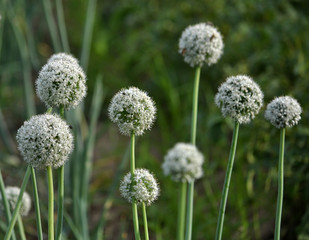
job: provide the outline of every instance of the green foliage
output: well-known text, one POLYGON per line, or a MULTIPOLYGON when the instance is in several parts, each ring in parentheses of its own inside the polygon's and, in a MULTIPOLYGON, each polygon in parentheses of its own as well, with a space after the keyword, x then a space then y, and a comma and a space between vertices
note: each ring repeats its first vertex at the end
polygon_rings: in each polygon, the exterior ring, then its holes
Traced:
MULTIPOLYGON (((102 75, 106 100, 103 104, 97 127, 96 142, 88 136, 87 123, 80 128, 73 127, 91 150, 94 145, 94 161, 85 175, 88 180, 89 170, 93 169, 87 200, 83 192, 83 201, 89 203, 88 213, 89 229, 93 234, 98 222, 105 226, 104 235, 107 239, 123 239, 125 235, 132 236, 131 209, 119 195, 113 195, 114 185, 110 188, 130 139, 121 136, 107 118, 107 107, 112 96, 122 87, 135 86, 147 91, 156 103, 158 110, 157 120, 152 131, 137 139, 136 150, 136 168, 145 167, 155 173, 161 186, 161 195, 156 203, 147 209, 150 238, 163 239, 174 239, 176 232, 177 195, 178 185, 163 175, 161 168, 164 154, 178 141, 189 142, 194 69, 185 64, 178 50, 178 40, 184 28, 197 22, 210 21, 222 32, 225 45, 223 57, 216 65, 202 68, 200 85, 197 146, 205 155, 204 178, 196 182, 195 204, 193 222, 193 239, 214 239, 219 204, 230 144, 233 124, 229 119, 223 119, 218 108, 214 105, 214 96, 219 85, 230 75, 249 74, 259 85, 264 92, 266 104, 276 96, 289 95, 297 98, 303 108, 302 119, 297 127, 286 131, 285 180, 282 233, 283 239, 308 239, 309 169, 309 125, 309 96, 306 91, 309 87, 309 35, 308 4, 306 0, 198 1, 119 0, 115 1, 97 1, 96 13, 88 69, 88 96, 85 102, 85 117, 79 118, 82 123, 88 122, 97 76, 102 75), (101 218, 102 210, 106 219, 101 218), (107 196, 110 202, 104 202, 107 196)), ((3 117, 1 121, 0 164, 6 185, 15 183, 17 169, 24 165, 23 161, 13 162, 17 155, 14 145, 15 133, 27 116, 26 107, 27 99, 35 98, 35 106, 39 113, 45 112, 44 106, 34 95, 23 98, 24 88, 22 78, 27 85, 31 76, 33 88, 39 69, 53 52, 52 42, 41 1, 1 0, 0 11, 0 50, 0 106, 3 117), (15 14, 10 21, 4 7, 10 7, 15 14), (17 40, 16 30, 23 39, 17 40)), ((232 239, 271 239, 273 234, 276 204, 278 151, 279 147, 279 132, 263 119, 263 110, 251 124, 240 126, 238 146, 232 178, 223 235, 232 239)), ((80 58, 88 1, 68 0, 64 2, 64 13, 71 53, 80 58)), ((76 224, 71 204, 71 195, 67 193, 65 208, 68 212, 64 228, 67 239, 75 238, 71 230, 76 224)), ((35 224, 34 215, 24 222, 26 234, 34 239, 36 232, 32 228, 35 224)), ((40 198, 47 200, 44 181, 38 181, 40 198)), ((81 193, 88 187, 83 186, 81 193)), ((45 174, 38 174, 41 179, 45 174)), ((82 230, 77 228, 75 234, 82 230)), ((77 159, 84 164, 83 159, 77 159)))

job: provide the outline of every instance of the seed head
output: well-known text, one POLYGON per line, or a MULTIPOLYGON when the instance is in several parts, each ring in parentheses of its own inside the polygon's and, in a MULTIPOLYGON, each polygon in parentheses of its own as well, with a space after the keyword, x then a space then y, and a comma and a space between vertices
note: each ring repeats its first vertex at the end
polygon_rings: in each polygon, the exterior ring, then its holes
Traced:
POLYGON ((127 136, 134 134, 138 136, 143 134, 145 130, 149 130, 151 127, 155 119, 156 109, 155 105, 152 99, 143 91, 135 87, 131 87, 127 89, 123 89, 116 94, 112 99, 109 108, 109 116, 112 122, 116 123, 119 128, 121 133, 127 136))
POLYGON ((85 97, 87 89, 86 86, 86 77, 84 72, 80 66, 78 65, 78 61, 68 54, 61 53, 52 56, 45 66, 43 66, 36 81, 36 90, 37 94, 41 100, 45 103, 47 107, 56 107, 63 106, 67 109, 71 108, 75 108, 81 101, 85 97))
POLYGON ((212 24, 206 23, 200 23, 195 25, 187 27, 182 33, 181 37, 179 41, 179 53, 184 56, 184 61, 188 63, 192 67, 197 66, 201 66, 205 63, 209 66, 216 63, 222 55, 224 46, 221 34, 212 24))
POLYGON ((300 105, 297 100, 289 96, 283 96, 273 99, 267 106, 267 108, 265 112, 265 118, 273 125, 277 128, 281 128, 292 127, 298 123, 301 118, 301 116, 302 110, 300 105))
POLYGON ((215 97, 215 101, 216 105, 220 108, 222 113, 224 117, 230 117, 234 120, 241 124, 245 123, 249 123, 257 115, 261 108, 263 104, 263 93, 260 88, 250 77, 243 75, 238 75, 227 78, 226 82, 219 87, 218 92, 215 97))
POLYGON ((164 163, 162 165, 163 171, 165 175, 170 175, 173 180, 177 182, 192 182, 199 178, 201 178, 203 174, 202 165, 204 161, 204 157, 203 156, 194 145, 186 143, 177 143, 173 148, 169 150, 164 159, 164 163))
MULTIPOLYGON (((18 187, 14 187, 8 186, 5 189, 6 198, 7 198, 9 205, 12 211, 14 210, 16 205, 20 190, 18 187)), ((31 199, 28 193, 26 192, 23 193, 22 201, 20 209, 20 215, 22 216, 26 216, 28 215, 31 208, 31 199)), ((4 207, 2 203, 2 196, 0 193, 0 210, 3 214, 4 208, 4 207)))
POLYGON ((55 168, 57 168, 65 164, 73 148, 73 138, 68 125, 66 122, 56 115, 48 114, 34 116, 23 124, 23 126, 18 129, 17 134, 18 149, 26 162, 33 167, 37 169, 44 169, 48 166, 55 168))
POLYGON ((134 171, 134 175, 132 179, 131 173, 126 174, 120 185, 120 192, 123 197, 130 203, 134 202, 134 201, 138 204, 143 202, 148 206, 152 204, 158 197, 159 193, 159 187, 157 182, 153 175, 147 170, 145 169, 137 169, 134 171))

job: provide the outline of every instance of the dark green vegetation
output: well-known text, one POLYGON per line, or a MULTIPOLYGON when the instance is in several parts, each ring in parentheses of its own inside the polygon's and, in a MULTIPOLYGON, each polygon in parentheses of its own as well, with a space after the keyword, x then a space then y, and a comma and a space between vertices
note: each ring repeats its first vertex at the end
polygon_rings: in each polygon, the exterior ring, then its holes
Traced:
MULTIPOLYGON (((304 111, 299 125, 286 131, 285 182, 281 239, 309 239, 309 111, 309 22, 308 18, 309 6, 307 0, 293 0, 203 1, 145 1, 98 1, 94 12, 86 16, 88 0, 64 0, 64 13, 71 53, 77 57, 83 56, 80 64, 87 70, 89 91, 84 106, 85 118, 79 118, 82 126, 72 124, 74 132, 83 137, 87 155, 91 152, 92 139, 88 135, 94 128, 86 124, 97 111, 93 110, 92 98, 95 94, 95 84, 98 77, 103 76, 104 100, 97 127, 90 187, 83 186, 78 192, 84 203, 89 203, 88 218, 90 232, 94 233, 104 208, 105 214, 101 222, 105 227, 104 236, 108 239, 130 239, 133 234, 130 205, 120 198, 118 190, 119 182, 115 177, 121 177, 130 170, 127 162, 121 163, 130 139, 120 135, 107 116, 107 107, 112 96, 122 87, 136 86, 147 91, 156 103, 158 110, 157 120, 152 130, 136 140, 136 167, 146 167, 156 175, 161 187, 161 195, 156 203, 148 209, 150 237, 154 239, 175 239, 176 230, 177 196, 178 185, 162 175, 161 166, 166 151, 180 141, 189 143, 192 91, 195 70, 183 62, 182 56, 178 52, 178 40, 184 28, 191 24, 210 20, 224 36, 225 47, 223 56, 215 66, 202 68, 200 85, 197 145, 205 155, 206 161, 204 167, 205 177, 195 183, 196 189, 193 228, 193 239, 214 239, 219 204, 229 150, 233 125, 229 119, 223 119, 213 100, 219 85, 230 75, 248 74, 262 87, 267 104, 274 96, 290 95, 298 99, 304 111), (84 23, 94 14, 95 18, 92 40, 83 38, 84 23), (91 41, 89 63, 87 59, 87 41, 91 41)), ((41 67, 55 50, 63 51, 66 45, 61 43, 59 36, 51 37, 43 6, 43 1, 1 0, 0 13, 2 17, 0 21, 0 134, 0 166, 6 185, 20 185, 26 166, 16 150, 15 139, 16 131, 33 112, 42 113, 46 109, 33 93, 35 80, 41 67)), ((272 239, 275 221, 277 189, 277 167, 280 131, 271 126, 262 116, 266 106, 252 123, 240 127, 238 146, 231 183, 224 228, 223 239, 272 239)), ((88 232, 78 227, 85 226, 74 210, 80 202, 72 200, 78 179, 72 177, 68 170, 72 170, 76 164, 76 154, 66 166, 67 175, 64 230, 69 239, 75 239, 73 232, 88 232)), ((37 172, 43 220, 43 232, 47 232, 46 216, 47 198, 46 179, 44 173, 37 172)), ((29 239, 36 239, 35 215, 33 210, 32 215, 24 220, 26 232, 29 239)), ((87 173, 81 175, 83 180, 88 177, 87 173)), ((29 183, 28 192, 32 191, 29 183)))

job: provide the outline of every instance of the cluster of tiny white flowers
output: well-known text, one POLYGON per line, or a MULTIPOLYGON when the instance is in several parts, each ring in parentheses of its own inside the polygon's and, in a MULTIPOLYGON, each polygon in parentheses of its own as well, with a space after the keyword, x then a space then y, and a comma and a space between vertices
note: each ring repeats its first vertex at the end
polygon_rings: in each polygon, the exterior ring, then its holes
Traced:
MULTIPOLYGON (((8 186, 8 187, 5 188, 6 199, 7 198, 11 210, 14 210, 17 202, 18 197, 20 192, 20 189, 21 188, 8 186)), ((31 199, 28 193, 26 192, 23 193, 23 194, 21 206, 19 211, 21 216, 27 216, 31 208, 31 199)), ((0 193, 0 209, 2 213, 4 211, 4 207, 2 202, 2 196, 0 193)))
POLYGON ((54 169, 64 165, 73 149, 73 137, 70 131, 68 124, 57 115, 49 114, 35 115, 28 121, 24 122, 23 126, 18 129, 17 136, 18 148, 25 161, 34 168, 40 169, 44 169, 48 166, 52 166, 54 169))
POLYGON ((177 143, 173 148, 169 150, 164 159, 164 163, 162 164, 162 168, 165 175, 170 175, 173 180, 177 182, 181 181, 182 182, 192 182, 199 178, 201 178, 203 174, 202 165, 204 161, 204 157, 203 156, 194 145, 186 143, 177 143))
POLYGON ((148 206, 150 205, 158 198, 160 189, 156 180, 152 174, 148 170, 144 169, 136 169, 132 179, 131 173, 126 174, 120 185, 120 192, 123 197, 130 203, 135 202, 138 204, 144 202, 148 206))
POLYGON ((70 54, 64 53, 56 53, 58 54, 54 54, 48 59, 48 63, 55 61, 66 62, 68 62, 72 64, 77 64, 75 65, 79 66, 79 62, 78 61, 75 57, 70 54))
POLYGON ((265 112, 265 118, 273 125, 278 128, 292 127, 293 126, 297 124, 301 118, 302 109, 300 105, 297 100, 289 96, 281 96, 283 97, 278 97, 272 100, 267 106, 267 108, 265 112))
POLYGON ((216 105, 220 108, 222 113, 224 117, 230 117, 234 120, 241 124, 245 123, 249 123, 258 113, 263 105, 263 101, 264 95, 260 88, 250 77, 243 75, 239 75, 235 76, 231 76, 219 87, 218 92, 215 97, 215 101, 216 105))
POLYGON ((154 122, 156 113, 156 109, 155 105, 153 101, 147 94, 147 93, 135 87, 131 87, 127 89, 123 89, 116 94, 112 99, 108 110, 111 121, 117 124, 119 128, 121 133, 127 136, 134 134, 138 136, 143 134, 145 130, 149 130, 154 122))
POLYGON ((212 24, 204 23, 200 23, 195 25, 187 27, 182 33, 181 37, 179 41, 179 53, 184 56, 184 61, 188 63, 191 67, 198 66, 203 66, 204 62, 209 66, 216 63, 222 55, 224 46, 221 34, 212 24))
POLYGON ((36 90, 37 94, 41 100, 45 103, 47 107, 58 107, 62 106, 66 108, 73 108, 77 106, 85 96, 87 91, 86 84, 86 77, 84 72, 79 65, 77 60, 70 55, 64 53, 60 53, 52 56, 50 60, 43 66, 39 74, 38 78, 36 82, 36 90))

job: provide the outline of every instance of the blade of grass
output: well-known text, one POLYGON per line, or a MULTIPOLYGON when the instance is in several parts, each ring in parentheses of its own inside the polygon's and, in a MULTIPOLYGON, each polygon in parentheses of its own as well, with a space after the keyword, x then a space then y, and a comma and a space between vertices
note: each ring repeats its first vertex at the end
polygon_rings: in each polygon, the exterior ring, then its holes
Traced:
POLYGON ((98 224, 95 230, 93 240, 101 240, 105 239, 104 236, 104 229, 106 221, 107 214, 110 209, 112 206, 115 197, 115 193, 118 188, 120 179, 124 172, 129 162, 130 150, 130 144, 128 144, 124 155, 120 163, 119 167, 115 176, 114 176, 112 184, 109 190, 109 193, 103 205, 103 208, 99 223, 98 224))
POLYGON ((85 72, 87 72, 89 59, 91 45, 93 29, 94 25, 97 0, 89 0, 88 3, 86 18, 83 36, 83 41, 81 53, 81 65, 83 68, 85 72))
MULTIPOLYGON (((1 171, 1 168, 0 170, 0 189, 2 197, 3 204, 4 208, 5 215, 6 217, 7 223, 8 225, 11 219, 11 213, 9 204, 7 198, 6 199, 5 187, 1 171)), ((12 235, 12 239, 15 240, 16 240, 15 234, 13 231, 12 235)))
POLYGON ((50 0, 42 0, 45 14, 49 30, 51 36, 52 42, 54 49, 55 52, 60 52, 61 50, 57 27, 53 16, 52 9, 52 5, 50 0))
POLYGON ((17 153, 16 145, 15 145, 12 137, 9 131, 2 113, 1 106, 0 109, 0 134, 3 142, 5 146, 11 154, 16 153, 17 153))
POLYGON ((67 34, 66 26, 64 16, 63 8, 63 4, 62 0, 56 0, 56 6, 58 25, 60 33, 61 43, 62 41, 62 47, 65 52, 69 53, 70 51, 70 49, 67 34))
POLYGON ((29 117, 35 115, 36 109, 35 111, 34 97, 32 83, 31 71, 31 67, 29 59, 29 54, 27 45, 21 29, 14 12, 12 6, 9 5, 8 8, 7 15, 12 27, 17 43, 18 47, 21 57, 23 69, 23 73, 24 77, 23 78, 24 87, 25 95, 24 93, 27 115, 29 117))
POLYGON ((2 43, 3 37, 4 23, 6 16, 6 12, 7 2, 8 1, 4 0, 2 1, 1 2, 1 8, 0 12, 1 16, 0 25, 0 55, 1 57, 2 43))
POLYGON ((31 172, 30 166, 28 166, 21 186, 19 195, 16 203, 15 208, 13 212, 11 220, 7 229, 7 231, 4 240, 8 240, 10 239, 13 232, 13 228, 14 228, 21 205, 22 201, 23 194, 25 190, 28 183, 31 172))
POLYGON ((73 221, 69 215, 68 215, 66 211, 64 211, 64 218, 68 224, 68 225, 70 228, 73 234, 77 240, 82 240, 80 232, 78 228, 74 225, 73 221))

